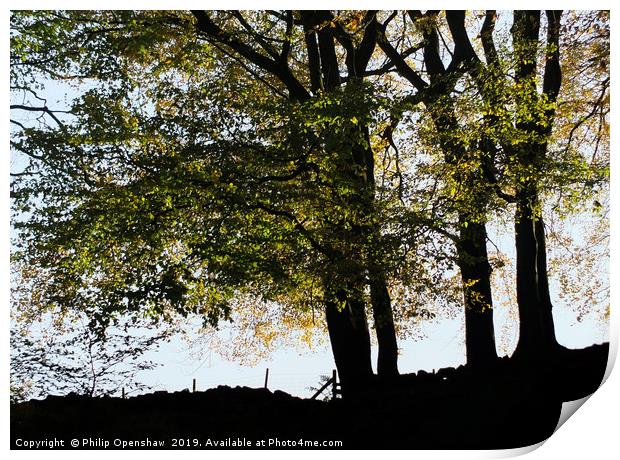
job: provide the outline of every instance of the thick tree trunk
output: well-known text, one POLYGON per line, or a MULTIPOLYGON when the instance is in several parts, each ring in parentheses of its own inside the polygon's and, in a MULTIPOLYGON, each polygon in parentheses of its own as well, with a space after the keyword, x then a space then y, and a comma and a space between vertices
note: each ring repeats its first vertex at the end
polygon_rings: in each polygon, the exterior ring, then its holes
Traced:
POLYGON ((343 395, 346 396, 361 390, 365 388, 373 374, 371 365, 370 338, 365 312, 365 306, 362 301, 352 298, 347 299, 346 291, 340 291, 337 296, 339 298, 326 301, 326 318, 332 350, 342 387, 343 395))
POLYGON ((516 276, 517 300, 519 312, 519 324, 520 328, 519 339, 515 353, 515 357, 531 359, 537 359, 541 357, 545 348, 545 330, 540 309, 541 303, 538 279, 538 254, 539 250, 536 239, 535 223, 533 213, 529 202, 520 202, 517 206, 515 221, 516 262, 517 270, 516 276))
POLYGON ((553 306, 550 295, 548 276, 546 246, 546 238, 543 219, 540 216, 535 222, 535 233, 537 244, 537 262, 538 290, 540 302, 540 311, 542 324, 545 332, 545 338, 546 344, 551 351, 559 347, 555 334, 555 330, 553 316, 552 312, 553 306))
POLYGON ((529 204, 521 204, 517 213, 515 228, 516 233, 517 265, 517 298, 520 320, 520 335, 515 356, 530 359, 542 359, 550 356, 559 347, 555 337, 555 332, 549 288, 547 271, 546 246, 543 219, 539 216, 535 216, 529 204))
POLYGON ((490 277, 491 271, 486 246, 486 228, 484 223, 469 222, 464 227, 465 218, 461 216, 461 227, 460 240, 458 246, 458 260, 463 286, 465 311, 466 341, 466 355, 468 364, 478 368, 484 368, 494 364, 497 358, 494 331, 492 295, 490 277))
MULTIPOLYGON (((329 91, 342 86, 333 29, 323 25, 332 19, 331 13, 326 11, 303 11, 301 15, 304 29, 312 91, 316 94, 321 89, 329 91)), ((363 338, 365 333, 350 332, 352 338, 346 342, 342 342, 339 331, 348 330, 350 319, 356 331, 367 330, 363 301, 348 301, 348 312, 335 308, 336 302, 329 304, 326 311, 334 355, 343 381, 349 380, 349 375, 363 374, 367 373, 366 355, 370 356, 370 342, 363 338), (352 357, 352 365, 346 357, 350 347, 364 347, 358 351, 350 351, 364 356, 364 358, 352 357), (356 316, 363 316, 363 321, 355 319, 356 316), (349 369, 351 365, 356 369, 349 369)), ((379 348, 378 371, 380 375, 398 375, 396 337, 390 299, 385 280, 381 266, 380 258, 370 260, 366 260, 371 294, 371 300, 379 348)), ((344 174, 348 175, 358 192, 356 198, 350 203, 352 208, 361 211, 362 221, 375 212, 374 201, 374 155, 371 148, 367 126, 360 125, 350 138, 343 138, 344 144, 350 142, 351 156, 344 163, 344 174), (366 174, 358 174, 361 169, 366 174)), ((347 67, 350 79, 347 85, 354 85, 363 80, 360 75, 366 67, 374 49, 376 38, 374 26, 370 26, 366 29, 362 43, 357 47, 351 42, 352 49, 347 48, 347 67)), ((363 224, 354 220, 350 225, 353 229, 350 235, 356 243, 356 254, 349 254, 353 259, 361 260, 374 250, 369 245, 370 237, 381 234, 375 224, 363 224)), ((343 229, 342 234, 346 235, 348 231, 343 229)), ((350 333, 342 333, 343 338, 350 333)))
POLYGON ((398 367, 398 350, 391 303, 386 281, 384 276, 380 274, 371 275, 370 287, 373 316, 378 344, 378 351, 377 374, 382 377, 392 377, 399 374, 398 367))
MULTIPOLYGON (((342 168, 335 173, 347 176, 358 192, 353 199, 345 198, 345 205, 354 217, 333 232, 344 244, 345 249, 337 251, 340 262, 348 260, 357 265, 352 275, 348 270, 337 273, 339 280, 325 278, 326 306, 326 317, 334 355, 345 393, 364 384, 372 374, 370 358, 370 339, 362 294, 367 283, 371 285, 374 320, 379 319, 378 326, 380 373, 396 374, 397 347, 389 296, 384 276, 373 276, 371 265, 381 267, 380 258, 369 262, 368 257, 369 237, 379 233, 377 224, 370 223, 374 212, 374 159, 366 127, 359 126, 365 139, 343 137, 342 168), (366 174, 359 175, 360 167, 366 174)), ((278 58, 268 57, 221 28, 203 11, 194 12, 199 30, 218 42, 223 44, 268 73, 278 78, 286 87, 292 100, 303 103, 323 90, 327 93, 341 87, 343 80, 340 75, 339 50, 335 47, 337 38, 346 51, 346 62, 349 78, 347 85, 362 81, 364 72, 373 54, 377 31, 374 22, 370 21, 365 28, 363 39, 357 44, 346 34, 338 34, 333 25, 334 18, 331 12, 304 10, 301 14, 308 60, 311 94, 296 78, 288 65, 289 44, 284 45, 278 58)), ((290 12, 290 26, 294 24, 290 12)), ((325 267, 337 270, 341 264, 336 267, 325 267)))

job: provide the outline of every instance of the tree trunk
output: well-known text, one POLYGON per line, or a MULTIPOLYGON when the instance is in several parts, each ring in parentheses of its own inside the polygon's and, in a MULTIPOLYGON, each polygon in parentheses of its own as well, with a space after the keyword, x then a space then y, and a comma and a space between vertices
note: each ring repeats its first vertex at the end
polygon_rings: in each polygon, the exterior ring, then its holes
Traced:
POLYGON ((373 316, 378 344, 378 351, 377 374, 382 377, 392 377, 399 374, 397 360, 398 362, 398 349, 392 311, 391 302, 386 281, 384 276, 380 274, 371 275, 370 287, 373 316))
POLYGON ((547 347, 551 350, 557 349, 559 345, 556 338, 553 316, 552 312, 553 306, 550 295, 547 268, 546 237, 544 227, 544 222, 541 215, 535 222, 535 233, 537 244, 537 263, 538 285, 538 290, 540 302, 540 309, 541 319, 545 334, 545 339, 547 347))
MULTIPOLYGON (((351 250, 346 249, 338 254, 345 267, 348 260, 364 269, 356 267, 351 274, 347 269, 337 274, 339 279, 325 277, 326 316, 333 353, 345 392, 363 384, 372 374, 370 355, 370 339, 362 294, 367 283, 371 285, 374 317, 380 319, 377 331, 380 351, 380 372, 396 373, 397 347, 390 301, 384 276, 367 279, 373 268, 368 267, 369 237, 379 233, 378 224, 373 223, 372 215, 375 211, 374 202, 374 158, 366 126, 359 126, 360 131, 351 134, 362 134, 363 138, 343 136, 343 161, 340 169, 335 173, 350 179, 357 192, 355 197, 344 203, 355 217, 334 231, 351 250), (360 167, 366 174, 359 174, 360 167)), ((307 53, 311 95, 294 76, 288 64, 285 48, 277 59, 272 59, 218 26, 205 12, 194 12, 199 30, 208 35, 215 41, 226 45, 261 69, 278 78, 286 87, 291 99, 303 103, 322 91, 329 92, 342 87, 339 60, 340 50, 336 48, 336 30, 333 26, 332 12, 304 10, 301 15, 307 53)), ((349 39, 346 48, 346 62, 349 78, 347 85, 361 82, 376 43, 376 29, 374 24, 367 24, 362 41, 357 45, 349 39)), ((359 118, 365 118, 363 109, 359 118)))
POLYGON ((486 228, 484 223, 469 222, 461 215, 461 227, 460 238, 457 250, 459 266, 463 285, 465 313, 466 339, 466 355, 468 364, 478 368, 485 368, 495 363, 497 356, 494 333, 493 309, 490 276, 491 272, 486 246, 486 228))
POLYGON ((365 388, 373 374, 371 365, 370 338, 365 312, 364 303, 341 290, 337 295, 337 299, 326 300, 326 318, 333 355, 339 375, 344 397, 365 388))
POLYGON ((519 324, 520 328, 519 339, 515 353, 515 357, 526 357, 533 360, 543 353, 545 331, 540 310, 541 305, 538 278, 538 253, 539 249, 537 244, 534 218, 530 203, 526 201, 518 203, 515 221, 516 262, 517 268, 516 278, 517 298, 519 313, 519 324))
MULTIPOLYGON (((457 258, 463 284, 467 364, 480 368, 489 367, 497 358, 494 331, 492 294, 490 278, 491 272, 486 246, 486 224, 479 221, 484 218, 484 212, 474 217, 462 209, 458 213, 460 233, 457 245, 457 258)), ((429 104, 435 126, 439 132, 458 132, 458 124, 452 104, 444 102, 438 106, 436 101, 429 104)), ((469 154, 465 146, 447 137, 440 142, 447 163, 457 167, 460 160, 467 159, 469 154)), ((457 180, 475 201, 471 203, 461 203, 466 209, 472 205, 482 210, 486 209, 487 204, 484 196, 480 195, 471 177, 457 177, 457 180)))
MULTIPOLYGON (((384 264, 381 254, 384 249, 381 245, 381 231, 378 224, 372 218, 370 223, 360 228, 361 244, 365 245, 365 250, 367 257, 367 267, 371 297, 371 302, 378 346, 377 375, 384 377, 398 376, 398 348, 390 296, 384 270, 384 264)), ((363 204, 364 214, 371 217, 376 212, 375 205, 374 154, 371 148, 369 133, 367 126, 360 126, 360 133, 364 140, 363 144, 357 143, 352 150, 354 164, 364 167, 365 173, 365 179, 360 185, 360 191, 359 199, 363 204)))
POLYGON ((559 346, 556 340, 547 272, 546 247, 544 228, 544 222, 540 216, 535 216, 529 204, 521 204, 516 217, 517 279, 517 298, 520 320, 520 335, 515 356, 531 359, 540 359, 550 356, 559 346))
MULTIPOLYGON (((517 210, 515 222, 517 257, 517 296, 520 318, 520 336, 515 356, 539 361, 549 357, 559 348, 555 335, 547 271, 546 247, 544 225, 539 207, 538 189, 536 181, 529 174, 517 189, 517 210)), ((547 11, 547 47, 545 68, 543 80, 543 92, 547 99, 547 108, 538 120, 522 120, 515 126, 524 133, 535 134, 541 139, 522 146, 516 152, 520 167, 526 171, 533 166, 538 170, 543 166, 547 150, 547 138, 552 130, 555 113, 555 102, 560 89, 562 76, 559 61, 560 11, 547 11)), ((515 11, 512 32, 516 55, 515 78, 517 84, 523 87, 524 95, 517 99, 517 110, 535 112, 539 98, 536 85, 536 47, 531 45, 539 42, 540 11, 515 11)))
MULTIPOLYGON (((448 20, 454 42, 454 51, 453 62, 446 68, 439 50, 439 34, 436 27, 430 22, 428 27, 421 27, 420 31, 424 38, 424 63, 430 78, 430 86, 414 71, 385 39, 381 39, 379 43, 388 56, 393 60, 399 73, 414 86, 430 113, 436 130, 439 134, 439 142, 447 163, 458 168, 460 160, 466 160, 470 154, 467 145, 455 135, 461 131, 453 103, 450 96, 458 78, 446 78, 454 75, 459 66, 452 66, 459 60, 463 62, 470 60, 474 52, 466 33, 465 24, 465 16, 463 12, 447 12, 448 20)), ((484 195, 478 196, 477 181, 470 176, 457 180, 469 196, 475 196, 475 206, 482 211, 477 219, 469 219, 469 215, 462 210, 458 212, 461 226, 461 233, 457 246, 457 255, 463 283, 466 330, 467 362, 475 366, 485 366, 495 360, 496 356, 490 276, 490 269, 486 247, 486 229, 484 223, 474 223, 482 220, 487 203, 484 195)), ((464 203, 465 209, 473 203, 464 203)))
MULTIPOLYGON (((351 387, 373 373, 370 361, 370 342, 363 301, 358 299, 341 299, 327 303, 326 314, 334 356, 344 387, 351 387), (338 309, 337 304, 345 301, 345 309, 338 309)), ((375 251, 368 245, 380 231, 375 224, 360 223, 375 212, 374 155, 371 147, 367 125, 361 125, 343 140, 343 147, 350 142, 351 157, 346 159, 342 173, 350 179, 357 189, 356 197, 349 203, 352 209, 360 212, 360 222, 351 222, 352 230, 340 229, 345 240, 350 236, 356 248, 344 256, 359 262, 375 251)), ((315 94, 321 89, 329 92, 342 86, 333 29, 322 25, 331 20, 331 13, 324 11, 305 11, 301 13, 305 36, 305 41, 308 54, 308 64, 312 90, 315 94)), ((365 260, 371 293, 371 299, 379 348, 378 371, 379 375, 397 375, 397 345, 390 299, 382 269, 380 257, 365 260)), ((369 27, 365 33, 366 42, 353 50, 347 49, 347 68, 351 79, 347 85, 355 85, 363 79, 356 77, 366 68, 372 52, 364 48, 369 43, 374 47, 373 29, 369 27)), ((362 277, 361 272, 352 283, 359 287, 362 277)))

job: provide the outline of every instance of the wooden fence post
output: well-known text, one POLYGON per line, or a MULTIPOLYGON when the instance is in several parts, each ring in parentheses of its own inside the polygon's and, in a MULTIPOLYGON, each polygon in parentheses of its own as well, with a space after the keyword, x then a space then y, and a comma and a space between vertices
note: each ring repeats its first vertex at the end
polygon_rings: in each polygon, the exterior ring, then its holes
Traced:
POLYGON ((332 389, 333 399, 336 399, 337 393, 337 371, 334 369, 332 373, 332 389))
POLYGON ((267 389, 268 387, 269 368, 267 368, 266 371, 265 375, 264 388, 267 389))
POLYGON ((126 398, 125 389, 126 388, 122 387, 122 399, 125 399, 126 398))
POLYGON ((193 378, 192 391, 192 392, 196 392, 196 380, 197 379, 193 378))

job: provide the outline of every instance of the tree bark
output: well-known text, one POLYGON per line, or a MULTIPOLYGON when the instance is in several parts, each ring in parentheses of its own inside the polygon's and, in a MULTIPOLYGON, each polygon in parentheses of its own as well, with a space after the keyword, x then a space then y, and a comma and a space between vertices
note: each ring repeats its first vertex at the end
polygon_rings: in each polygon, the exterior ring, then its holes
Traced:
POLYGON ((556 339, 552 310, 553 306, 550 296, 547 271, 546 250, 544 223, 540 215, 535 215, 529 202, 519 204, 515 221, 517 268, 517 299, 519 310, 520 334, 515 357, 539 360, 551 356, 559 346, 556 339))
POLYGON ((519 338, 514 357, 527 357, 532 360, 542 353, 544 349, 544 329, 540 309, 541 302, 539 293, 537 260, 538 250, 536 239, 534 218, 531 206, 528 202, 518 202, 515 221, 516 269, 516 280, 517 300, 519 312, 519 338))
POLYGON ((371 362, 370 343, 370 336, 366 319, 364 302, 354 298, 350 293, 340 290, 334 298, 326 300, 326 318, 334 360, 338 371, 344 397, 364 389, 373 375, 371 362))
POLYGON ((377 374, 382 377, 392 377, 399 374, 398 367, 398 349, 390 297, 385 278, 382 274, 371 275, 370 287, 373 316, 378 344, 377 374))
POLYGON ((466 341, 466 356, 468 364, 477 368, 485 368, 491 366, 497 359, 494 330, 491 287, 490 278, 491 271, 486 246, 486 227, 484 223, 468 222, 466 227, 463 224, 465 217, 461 215, 461 226, 460 239, 457 250, 458 260, 463 286, 465 313, 466 341))
POLYGON ((549 287, 547 261, 546 246, 546 237, 544 227, 544 222, 541 215, 535 222, 535 233, 537 244, 537 262, 538 284, 538 290, 540 302, 541 320, 545 333, 546 346, 553 350, 559 348, 555 333, 554 321, 552 312, 553 306, 550 295, 549 287))

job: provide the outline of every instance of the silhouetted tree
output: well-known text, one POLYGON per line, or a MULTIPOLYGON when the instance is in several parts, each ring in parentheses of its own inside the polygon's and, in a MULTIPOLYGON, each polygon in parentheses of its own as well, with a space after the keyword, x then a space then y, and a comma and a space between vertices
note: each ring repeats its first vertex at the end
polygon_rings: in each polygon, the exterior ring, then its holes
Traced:
POLYGON ((11 357, 11 400, 15 402, 57 394, 77 393, 92 396, 115 395, 120 396, 121 389, 125 388, 126 394, 150 388, 139 381, 140 373, 155 368, 158 364, 144 358, 145 354, 156 350, 158 346, 170 336, 170 332, 150 331, 145 324, 141 326, 129 321, 122 321, 99 335, 88 326, 88 318, 83 317, 76 320, 44 321, 27 325, 14 323, 10 333, 11 357))

